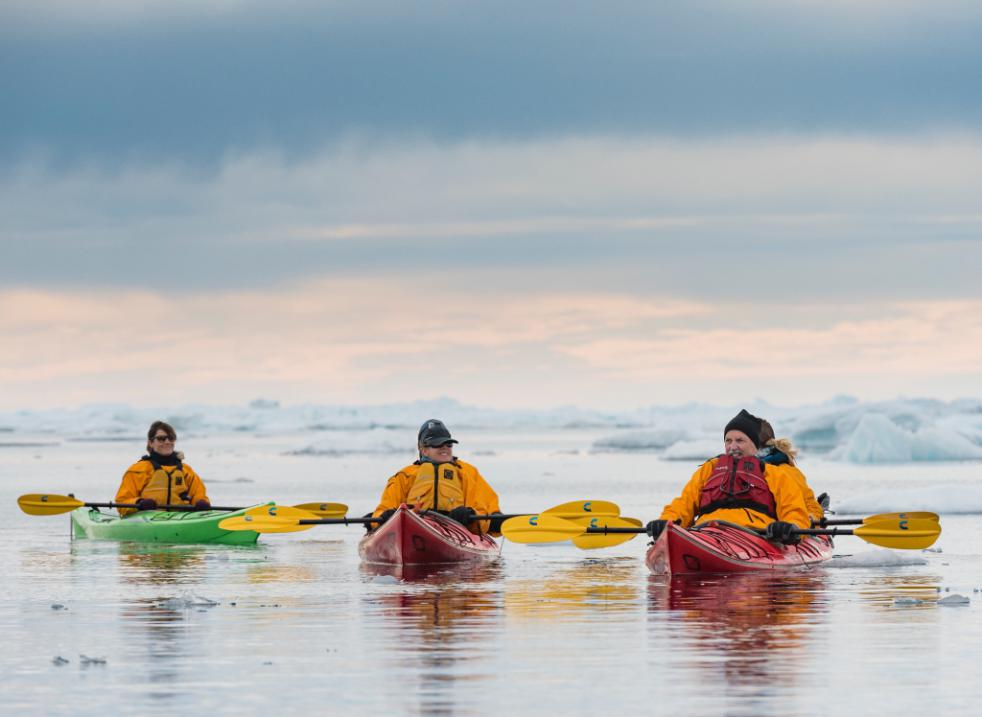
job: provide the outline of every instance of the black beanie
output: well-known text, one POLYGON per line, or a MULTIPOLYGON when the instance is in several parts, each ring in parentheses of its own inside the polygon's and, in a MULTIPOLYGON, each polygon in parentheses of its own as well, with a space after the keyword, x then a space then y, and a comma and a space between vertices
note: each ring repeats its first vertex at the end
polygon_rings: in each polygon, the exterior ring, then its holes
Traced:
POLYGON ((743 409, 740 413, 728 422, 725 427, 723 433, 724 437, 731 430, 736 430, 740 431, 750 438, 756 447, 760 447, 761 420, 743 409))

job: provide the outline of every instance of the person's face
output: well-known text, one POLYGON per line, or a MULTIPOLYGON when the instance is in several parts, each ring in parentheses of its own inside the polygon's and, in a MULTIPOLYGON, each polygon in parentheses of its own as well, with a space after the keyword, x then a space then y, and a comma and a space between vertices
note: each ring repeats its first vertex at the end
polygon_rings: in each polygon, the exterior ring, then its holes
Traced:
POLYGON ((453 444, 449 442, 439 446, 425 446, 421 447, 420 452, 422 456, 432 461, 441 463, 451 461, 453 456, 453 444))
POLYGON ((166 456, 172 454, 174 451, 176 439, 172 438, 159 428, 151 440, 151 446, 156 453, 166 456))
POLYGON ((726 453, 736 457, 747 456, 751 456, 756 453, 757 448, 753 442, 746 434, 738 430, 734 429, 727 432, 724 437, 724 448, 726 453))

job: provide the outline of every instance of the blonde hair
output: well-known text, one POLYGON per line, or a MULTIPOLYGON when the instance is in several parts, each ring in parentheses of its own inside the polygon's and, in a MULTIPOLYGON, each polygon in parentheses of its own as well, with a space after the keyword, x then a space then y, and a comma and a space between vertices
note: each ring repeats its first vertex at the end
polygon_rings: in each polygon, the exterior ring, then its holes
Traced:
POLYGON ((791 439, 787 438, 772 438, 767 441, 766 445, 775 448, 788 456, 789 461, 791 465, 795 465, 795 459, 798 453, 798 449, 793 446, 791 439))

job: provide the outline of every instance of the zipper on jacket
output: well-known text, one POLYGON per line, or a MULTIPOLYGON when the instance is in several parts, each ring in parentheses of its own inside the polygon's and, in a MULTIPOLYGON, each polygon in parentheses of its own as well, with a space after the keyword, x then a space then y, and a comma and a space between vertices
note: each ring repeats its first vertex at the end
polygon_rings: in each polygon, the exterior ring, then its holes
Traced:
POLYGON ((438 511, 439 470, 442 464, 434 464, 434 489, 433 510, 438 511))

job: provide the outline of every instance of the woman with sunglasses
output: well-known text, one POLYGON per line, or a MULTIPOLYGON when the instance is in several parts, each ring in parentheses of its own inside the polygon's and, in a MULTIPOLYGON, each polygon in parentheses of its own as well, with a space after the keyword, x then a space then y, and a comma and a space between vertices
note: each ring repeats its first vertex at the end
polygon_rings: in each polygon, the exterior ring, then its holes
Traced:
POLYGON ((115 499, 117 503, 135 504, 137 508, 119 508, 121 517, 138 510, 153 510, 166 505, 191 505, 200 510, 208 510, 211 506, 204 483, 191 467, 183 463, 183 454, 175 451, 176 433, 173 427, 162 421, 155 421, 148 431, 147 454, 129 468, 124 475, 115 499))

